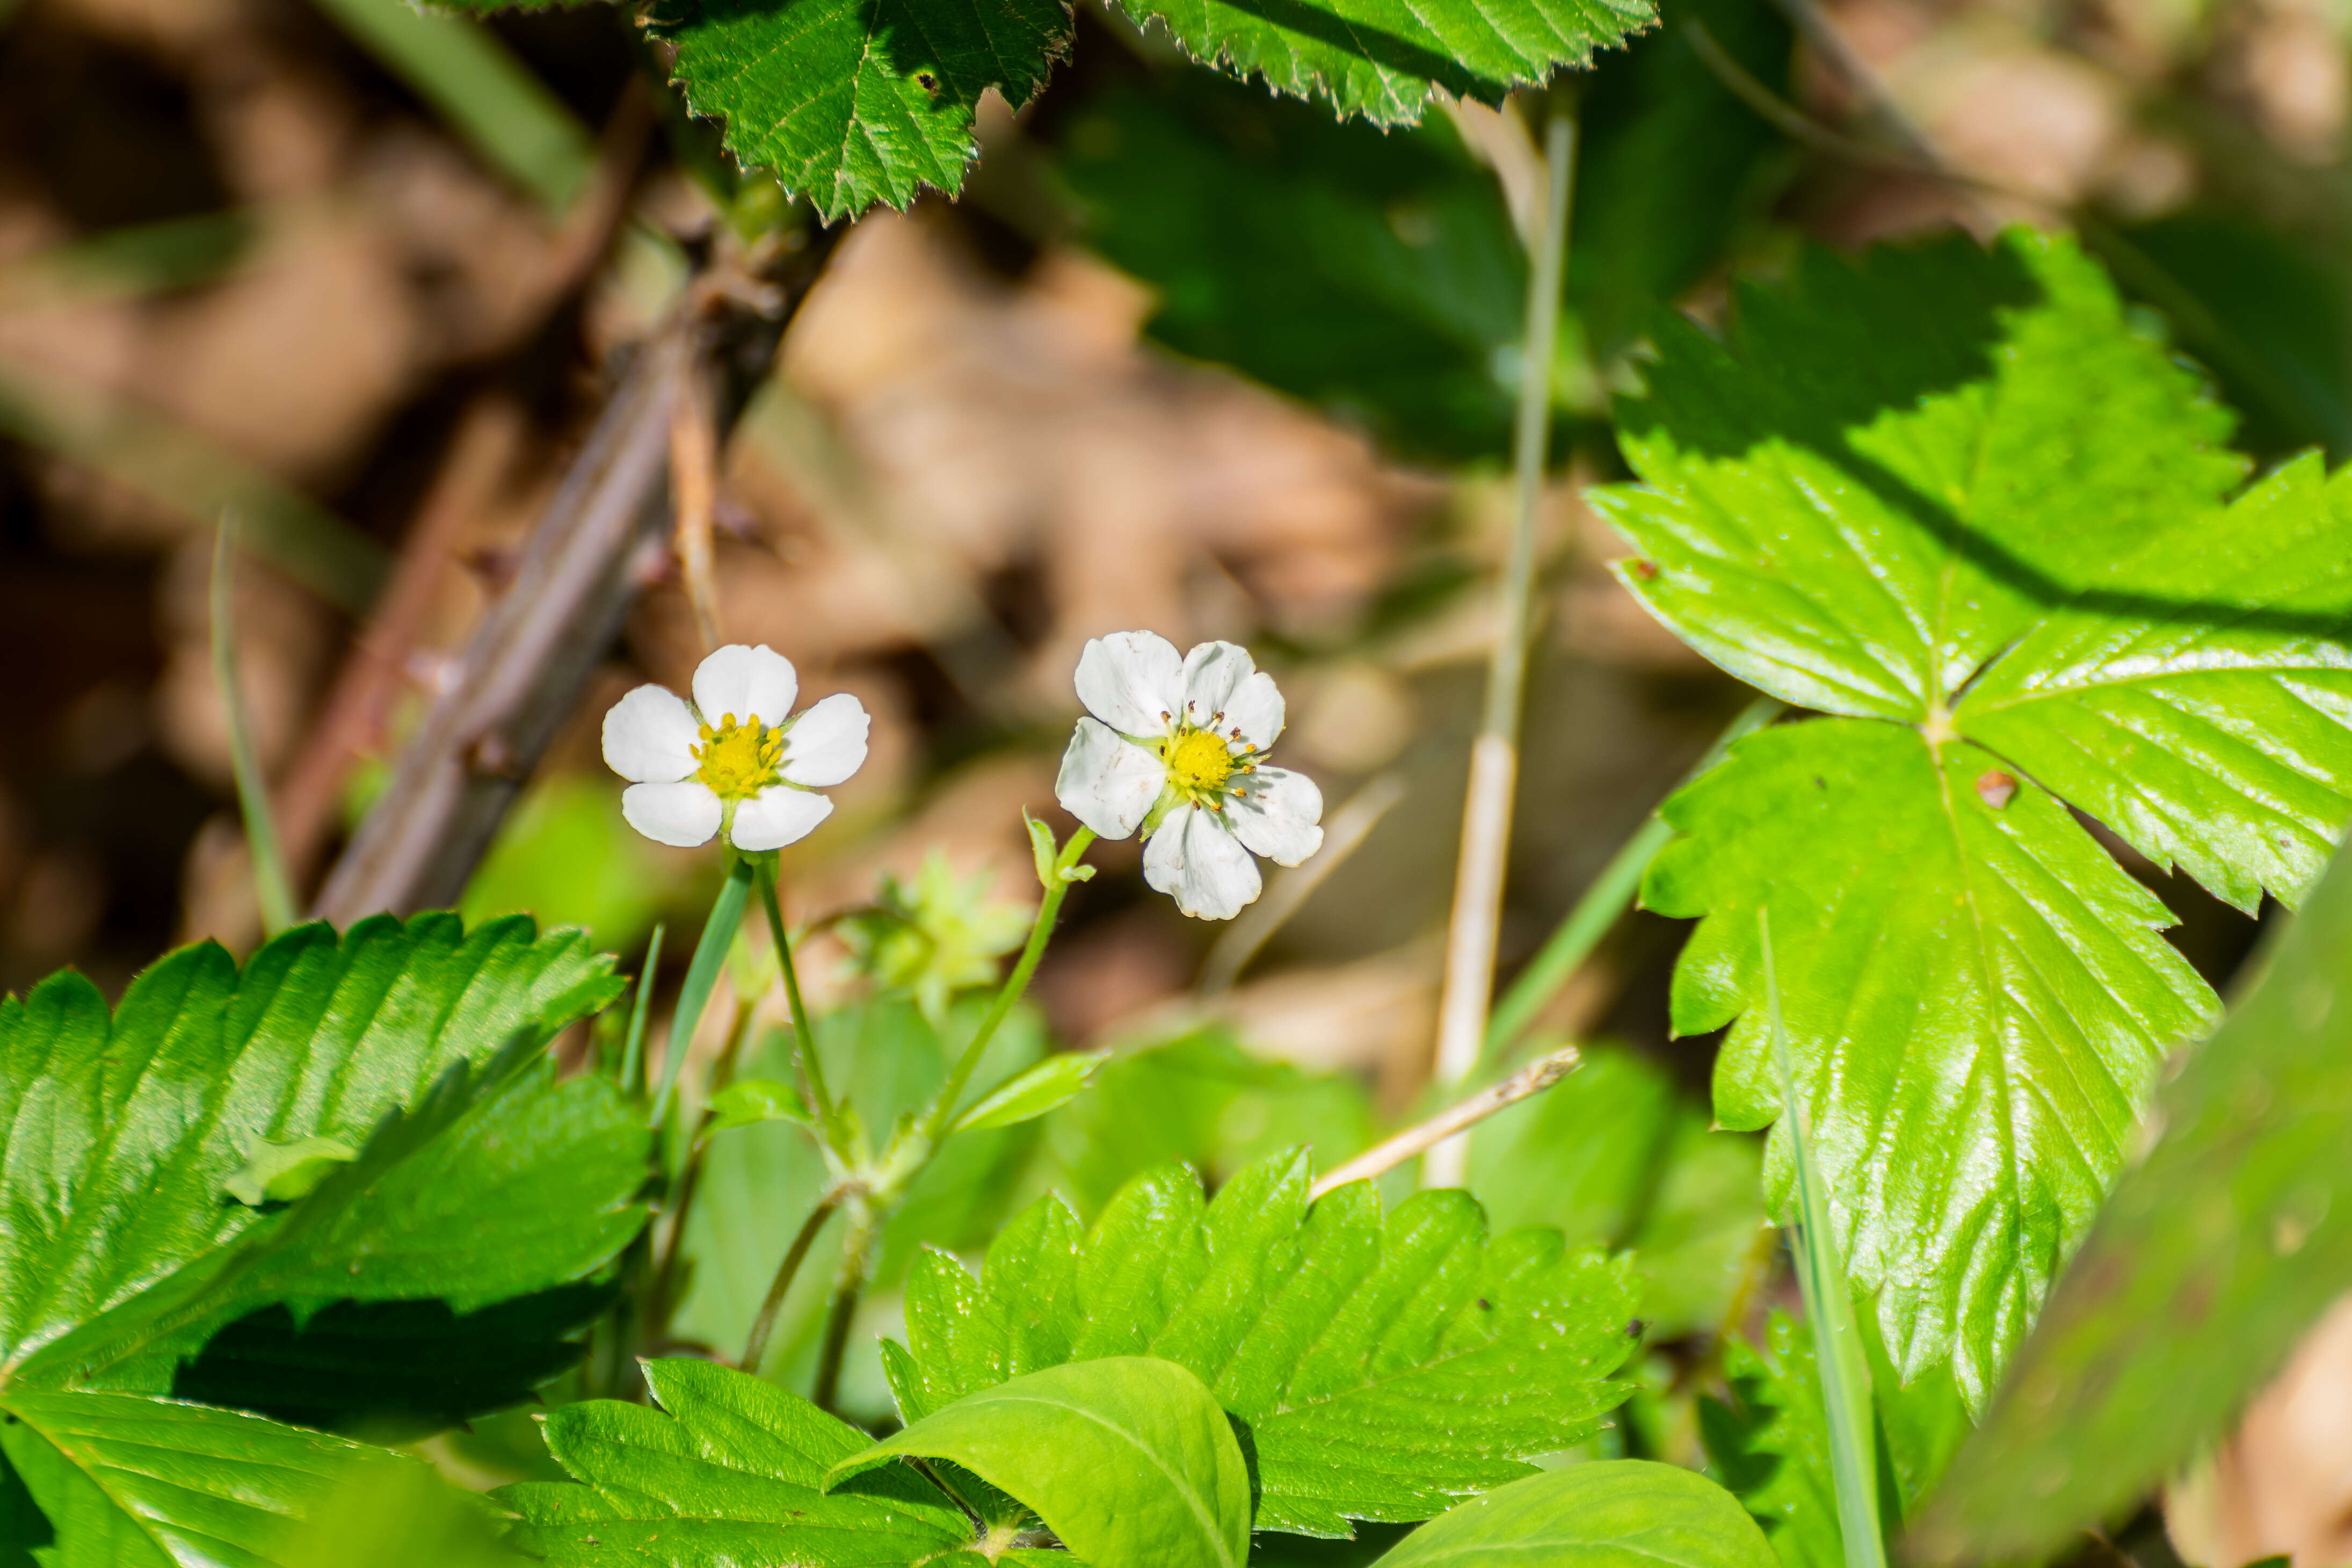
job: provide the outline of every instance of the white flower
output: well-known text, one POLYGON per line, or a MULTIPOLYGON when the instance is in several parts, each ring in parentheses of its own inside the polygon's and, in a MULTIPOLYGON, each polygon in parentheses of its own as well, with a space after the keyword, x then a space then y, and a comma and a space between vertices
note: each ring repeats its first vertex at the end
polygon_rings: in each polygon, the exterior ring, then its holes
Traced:
POLYGON ((870 719, 854 695, 835 694, 792 717, 798 679, 791 662, 765 646, 730 645, 713 651, 695 671, 692 705, 664 688, 649 684, 634 689, 608 711, 603 726, 604 754, 609 767, 633 784, 623 795, 623 814, 633 827, 657 842, 678 847, 701 846, 722 829, 739 851, 771 851, 803 838, 829 815, 833 804, 813 789, 844 783, 866 760, 870 719))
POLYGON ((1296 866, 1320 848, 1322 796, 1305 775, 1264 765, 1261 758, 1284 727, 1284 702, 1270 676, 1255 671, 1247 651, 1228 642, 1203 643, 1181 658, 1171 643, 1150 632, 1124 632, 1087 642, 1076 672, 1076 692, 1094 717, 1080 719, 1057 776, 1056 795, 1066 809, 1102 838, 1123 839, 1140 828, 1146 833, 1145 879, 1193 918, 1229 919, 1258 897, 1263 883, 1253 855, 1296 866))

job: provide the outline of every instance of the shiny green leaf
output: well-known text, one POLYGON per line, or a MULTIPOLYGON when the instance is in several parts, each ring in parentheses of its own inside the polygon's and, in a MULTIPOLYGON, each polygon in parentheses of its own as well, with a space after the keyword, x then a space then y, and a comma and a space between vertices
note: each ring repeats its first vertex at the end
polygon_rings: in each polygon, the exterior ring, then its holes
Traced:
POLYGON ((950 1461, 1025 1503, 1088 1568, 1239 1568, 1249 1553, 1251 1478, 1230 1424, 1215 1398, 1188 1370, 1170 1361, 1127 1355, 1052 1367, 974 1393, 919 1419, 889 1438, 833 1467, 828 1484, 837 1484, 907 1456, 950 1461))
POLYGON ((1756 1526, 1727 1491, 1704 1477, 1673 1466, 1636 1459, 1579 1464, 1528 1478, 1467 1502, 1419 1529, 1379 1561, 1377 1568, 1772 1568, 1772 1552, 1756 1526))
POLYGON ((1003 1128, 1034 1119, 1068 1101, 1085 1088, 1093 1072, 1108 1058, 1108 1051, 1055 1054, 1004 1081, 959 1115, 950 1128, 950 1132, 1003 1128))
POLYGON ((784 1121, 807 1125, 812 1118, 797 1091, 789 1085, 772 1079, 757 1078, 737 1080, 713 1095, 708 1107, 712 1116, 709 1130, 715 1132, 774 1121, 784 1121))

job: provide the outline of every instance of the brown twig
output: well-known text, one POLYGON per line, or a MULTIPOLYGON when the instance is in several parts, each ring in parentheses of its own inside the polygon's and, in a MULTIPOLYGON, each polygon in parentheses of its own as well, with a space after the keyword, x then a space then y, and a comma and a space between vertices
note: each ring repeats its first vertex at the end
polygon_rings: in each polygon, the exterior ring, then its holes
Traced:
POLYGON ((1348 1183, 1377 1176, 1516 1103, 1552 1086, 1580 1064, 1580 1052, 1571 1045, 1545 1056, 1507 1079, 1460 1102, 1427 1121, 1388 1140, 1318 1179, 1310 1191, 1310 1198, 1317 1198, 1348 1183))
POLYGON ((719 620, 714 569, 712 527, 718 481, 718 455, 711 386, 707 373, 686 376, 671 412, 670 444, 671 484, 675 513, 674 545, 688 600, 706 651, 719 644, 719 620))

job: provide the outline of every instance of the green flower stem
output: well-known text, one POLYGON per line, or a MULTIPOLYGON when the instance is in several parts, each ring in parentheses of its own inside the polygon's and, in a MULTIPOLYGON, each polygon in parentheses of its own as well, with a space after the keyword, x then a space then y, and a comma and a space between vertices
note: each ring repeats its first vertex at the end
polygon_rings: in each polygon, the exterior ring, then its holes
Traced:
POLYGON ((777 890, 775 857, 772 854, 760 858, 757 879, 778 959, 795 1033, 798 1053, 806 1076, 814 1110, 829 1145, 845 1163, 853 1157, 848 1133, 826 1086, 817 1039, 812 1027, 798 983, 789 934, 782 915, 777 890))
POLYGON ((637 981, 618 1079, 623 1091, 633 1098, 641 1097, 645 1090, 644 1041, 648 1021, 652 991, 656 980, 665 927, 658 923, 653 929, 637 981))
POLYGON ((919 1128, 919 1137, 926 1151, 941 1136, 995 1032, 1024 993, 1048 943, 1061 905, 1072 879, 1068 875, 1097 837, 1089 828, 1079 826, 1054 862, 1054 876, 1045 889, 1033 928, 1021 956, 919 1128))
POLYGON ((750 1331, 740 1364, 741 1371, 756 1374, 765 1356, 774 1326, 793 1283, 824 1226, 839 1205, 839 1196, 830 1194, 817 1204, 791 1245, 771 1283, 750 1331))
MULTIPOLYGON (((1610 860, 1536 956, 1522 970, 1492 1010, 1481 1054, 1489 1064, 1507 1054, 1539 1011, 1559 994, 1634 900, 1649 865, 1673 836, 1673 829, 1654 812, 1610 860)), ((1785 709, 1778 700, 1760 696, 1743 709, 1684 779, 1685 784, 1720 763, 1734 742, 1774 721, 1785 709)))
POLYGON ((738 858, 730 868, 707 921, 690 965, 670 1027, 660 1089, 651 1111, 650 1123, 659 1129, 664 1123, 687 1051, 739 927, 753 875, 751 865, 738 858))
POLYGON ((842 1262, 827 1319, 812 1401, 823 1409, 833 1412, 837 1397, 839 1382, 856 1306, 867 1278, 871 1253, 887 1216, 861 1192, 848 1198, 849 1227, 845 1238, 842 1262))

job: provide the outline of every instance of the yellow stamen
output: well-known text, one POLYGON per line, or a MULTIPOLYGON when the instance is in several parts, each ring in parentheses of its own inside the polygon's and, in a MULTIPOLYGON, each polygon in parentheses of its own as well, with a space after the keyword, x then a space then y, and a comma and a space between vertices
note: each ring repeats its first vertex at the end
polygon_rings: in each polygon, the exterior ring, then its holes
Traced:
POLYGON ((1211 731, 1195 730, 1185 732, 1165 750, 1164 758, 1171 782, 1186 793, 1212 793, 1221 791, 1234 769, 1234 761, 1225 743, 1211 731))
POLYGON ((732 713, 724 715, 717 729, 706 723, 701 728, 703 743, 693 750, 698 764, 695 776, 723 800, 747 800, 781 780, 781 762, 784 742, 782 732, 768 729, 753 718, 739 724, 732 713))

